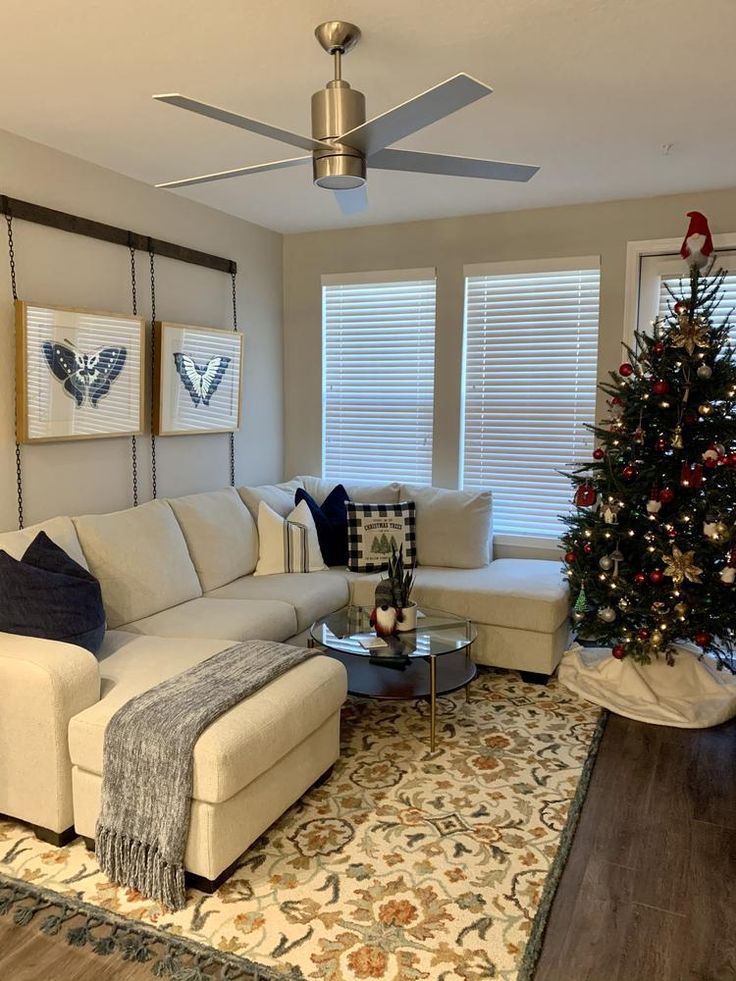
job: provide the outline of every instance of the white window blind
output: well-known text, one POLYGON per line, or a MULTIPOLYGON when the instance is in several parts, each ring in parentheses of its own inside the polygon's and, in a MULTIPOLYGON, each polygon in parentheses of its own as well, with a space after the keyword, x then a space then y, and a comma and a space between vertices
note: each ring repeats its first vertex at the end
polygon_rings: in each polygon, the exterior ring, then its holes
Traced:
POLYGON ((434 386, 435 269, 426 269, 353 276, 323 276, 323 473, 324 477, 431 483, 434 386))
POLYGON ((589 457, 593 443, 592 434, 583 427, 595 419, 599 302, 599 261, 597 257, 523 263, 498 263, 483 267, 466 267, 464 393, 463 484, 467 489, 490 487, 494 495, 494 533, 500 541, 558 538, 561 530, 558 516, 570 510, 571 483, 557 472, 589 457))
MULTIPOLYGON (((681 257, 676 255, 643 256, 641 262, 640 290, 639 329, 648 332, 652 320, 658 315, 664 317, 668 316, 668 305, 671 299, 666 287, 669 286, 677 296, 689 294, 689 280, 687 268, 681 257)), ((727 271, 721 301, 713 317, 715 324, 721 323, 736 306, 736 253, 732 250, 719 251, 715 264, 716 268, 722 268, 727 271)), ((730 342, 736 346, 736 317, 732 317, 733 321, 729 336, 730 342)))

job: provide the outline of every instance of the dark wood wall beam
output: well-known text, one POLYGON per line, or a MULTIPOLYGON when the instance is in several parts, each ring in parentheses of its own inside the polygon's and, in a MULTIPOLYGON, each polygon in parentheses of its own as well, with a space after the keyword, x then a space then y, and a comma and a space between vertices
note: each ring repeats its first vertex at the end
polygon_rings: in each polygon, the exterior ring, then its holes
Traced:
POLYGON ((146 252, 153 251, 156 255, 181 261, 228 273, 236 273, 238 264, 233 260, 213 255, 121 228, 6 196, 0 194, 0 213, 10 215, 19 220, 28 221, 75 234, 81 235, 146 252))

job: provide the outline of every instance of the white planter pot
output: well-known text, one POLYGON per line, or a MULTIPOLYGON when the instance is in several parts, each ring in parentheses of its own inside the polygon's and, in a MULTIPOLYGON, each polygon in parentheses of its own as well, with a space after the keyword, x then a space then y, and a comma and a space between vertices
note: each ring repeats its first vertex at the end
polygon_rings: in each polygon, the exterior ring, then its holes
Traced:
POLYGON ((403 616, 403 620, 397 624, 397 632, 404 632, 411 631, 416 629, 417 615, 417 603, 411 602, 409 606, 403 608, 402 612, 403 616))

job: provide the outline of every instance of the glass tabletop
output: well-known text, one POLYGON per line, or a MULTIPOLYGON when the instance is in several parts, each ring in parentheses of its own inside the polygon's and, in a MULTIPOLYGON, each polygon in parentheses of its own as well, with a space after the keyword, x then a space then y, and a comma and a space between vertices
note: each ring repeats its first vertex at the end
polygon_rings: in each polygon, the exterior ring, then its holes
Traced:
POLYGON ((417 612, 417 625, 415 630, 398 633, 390 638, 385 638, 387 646, 372 648, 366 645, 377 638, 370 624, 371 607, 348 606, 314 623, 310 630, 312 640, 320 646, 343 653, 369 657, 384 654, 398 654, 417 658, 454 653, 468 648, 476 638, 476 632, 470 620, 426 607, 420 607, 417 612))

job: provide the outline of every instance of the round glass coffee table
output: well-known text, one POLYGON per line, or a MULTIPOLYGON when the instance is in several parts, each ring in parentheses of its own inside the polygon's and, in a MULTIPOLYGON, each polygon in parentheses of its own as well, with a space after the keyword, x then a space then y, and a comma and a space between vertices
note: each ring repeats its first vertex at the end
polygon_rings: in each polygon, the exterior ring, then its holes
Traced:
POLYGON ((409 699, 428 698, 430 702, 430 748, 434 752, 436 739, 436 710, 437 696, 465 688, 466 699, 469 695, 468 686, 477 674, 471 655, 476 632, 470 620, 424 607, 418 609, 416 630, 398 633, 386 640, 386 646, 374 647, 367 646, 377 638, 369 622, 371 608, 349 606, 315 622, 310 629, 309 647, 320 647, 344 664, 348 673, 348 689, 351 694, 379 699, 409 699))

